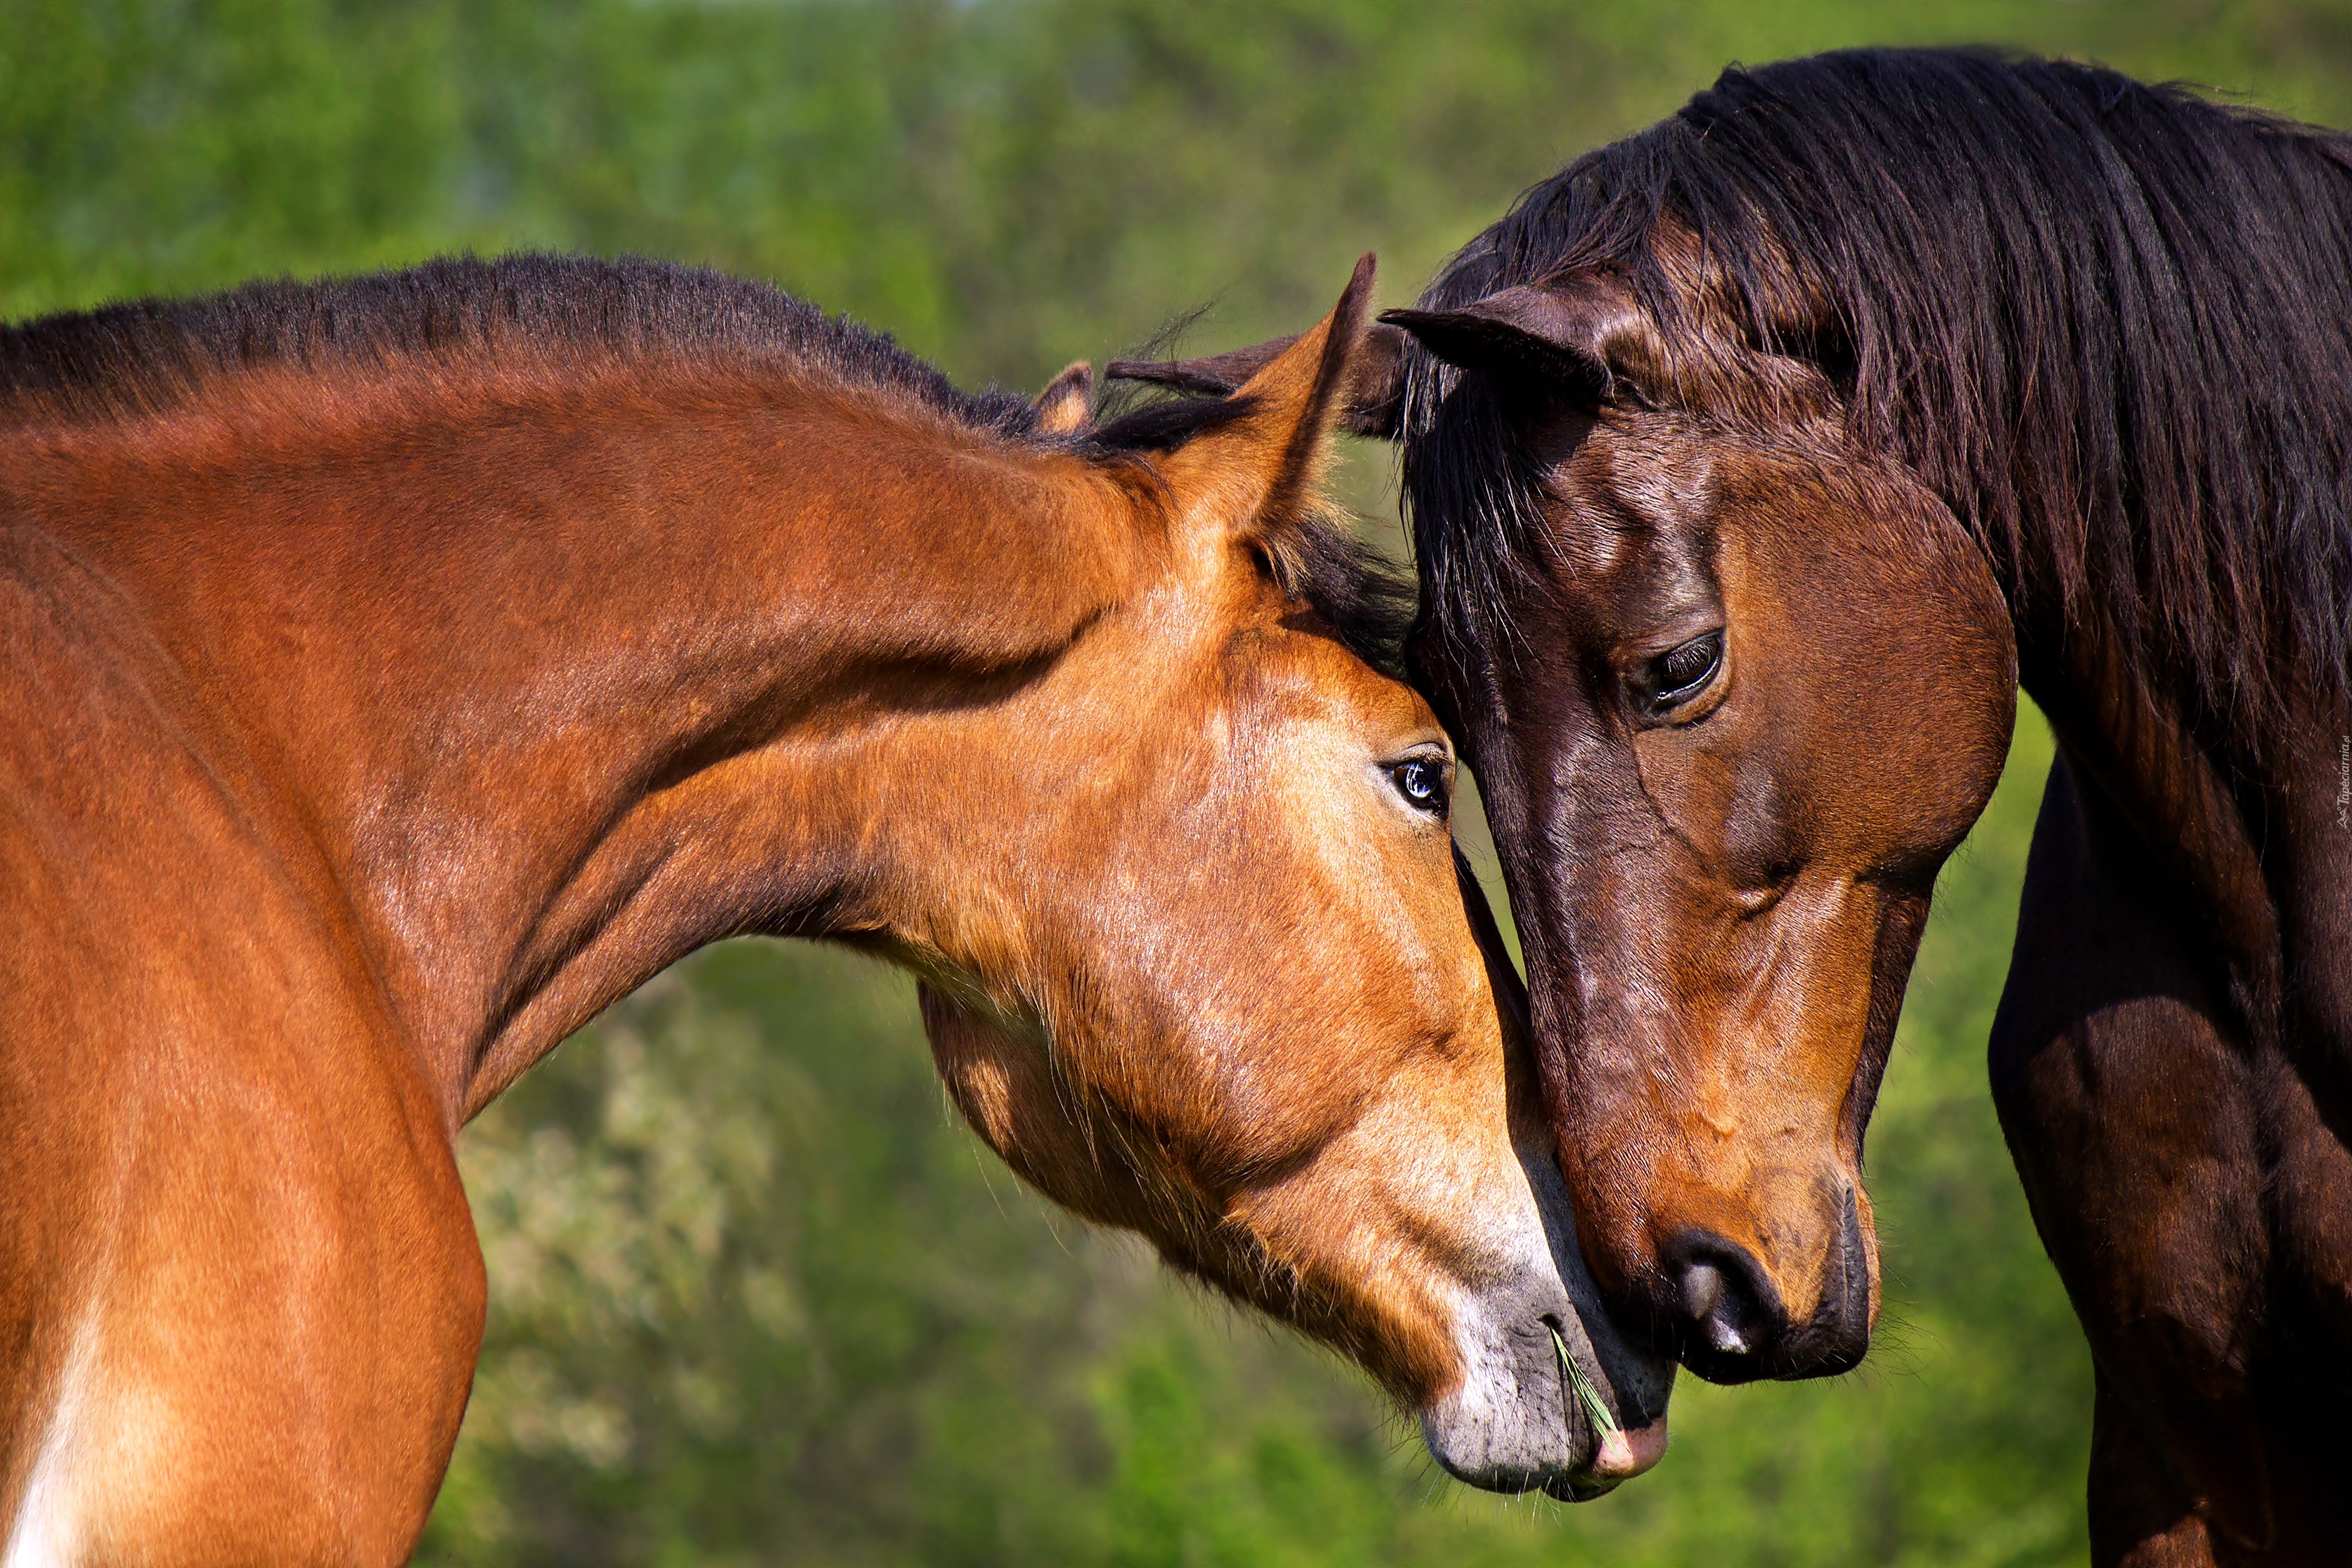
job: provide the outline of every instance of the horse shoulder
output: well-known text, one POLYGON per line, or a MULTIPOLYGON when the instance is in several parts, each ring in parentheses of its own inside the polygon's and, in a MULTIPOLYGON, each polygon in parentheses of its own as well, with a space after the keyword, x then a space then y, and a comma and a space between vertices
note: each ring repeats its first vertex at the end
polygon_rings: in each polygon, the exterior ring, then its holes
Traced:
POLYGON ((2014 955, 1993 1030, 1990 1061, 1996 1103, 2041 1235, 2083 1322, 2101 1378, 2100 1439, 2091 1479, 2092 1523, 2102 1563, 2175 1531, 2192 1515, 2216 1533, 2243 1544, 2265 1543, 2308 1502, 2279 1496, 2279 1455, 2267 1439, 2274 1416, 2253 1373, 2265 1355, 2273 1234, 2265 1199, 2271 1115, 2263 1057, 2240 1019, 2205 930, 2199 896, 2158 870, 2119 808, 2061 760, 2054 765, 2032 843, 2014 955))
POLYGON ((398 1561, 420 1527, 462 1408, 482 1320, 482 1272, 441 1112, 403 1055, 356 955, 298 871, 300 854, 238 798, 216 742, 92 586, 47 542, 14 528, 0 543, 0 1563, 29 1563, 110 1552, 144 1561, 398 1561))

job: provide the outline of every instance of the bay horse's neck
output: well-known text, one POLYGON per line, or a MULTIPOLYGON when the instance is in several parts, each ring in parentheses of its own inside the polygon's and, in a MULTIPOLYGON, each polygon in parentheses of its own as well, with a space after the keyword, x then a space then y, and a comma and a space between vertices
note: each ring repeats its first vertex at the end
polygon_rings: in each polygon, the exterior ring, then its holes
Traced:
POLYGON ((877 930, 876 837, 890 781, 874 747, 908 726, 1017 690, 1128 591, 1138 564, 1121 497, 1079 462, 827 382, 636 372, 581 385, 485 380, 478 387, 246 388, 232 406, 16 444, 0 461, 0 484, 50 502, 32 509, 155 661, 154 700, 247 814, 295 827, 317 858, 303 873, 352 939, 455 1117, 469 1114, 593 1013, 698 944, 743 929, 817 934, 877 930))

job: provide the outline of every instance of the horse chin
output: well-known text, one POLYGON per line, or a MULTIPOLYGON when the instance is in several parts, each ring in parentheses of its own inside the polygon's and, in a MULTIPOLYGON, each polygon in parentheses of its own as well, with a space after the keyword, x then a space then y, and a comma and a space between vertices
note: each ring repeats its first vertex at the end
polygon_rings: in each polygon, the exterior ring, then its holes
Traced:
POLYGON ((1512 1493, 1539 1490, 1569 1501, 1595 1498, 1654 1465, 1664 1454, 1675 1363, 1628 1342, 1609 1318, 1576 1244, 1567 1193, 1548 1150, 1520 1150, 1543 1229, 1526 1238, 1528 1256, 1509 1281, 1464 1301, 1457 1317, 1455 1337, 1465 1371, 1459 1385, 1420 1412, 1423 1435, 1430 1453, 1449 1474, 1483 1490, 1512 1493), (1607 1427, 1593 1418, 1586 1393, 1607 1412, 1607 1427), (1572 1358, 1585 1390, 1563 1361, 1572 1358))
POLYGON ((1580 1324, 1571 1318, 1559 1323, 1561 1343, 1578 1362, 1617 1429, 1603 1432, 1586 1410, 1561 1365, 1549 1313, 1532 1322, 1496 1325, 1458 1388, 1421 1412, 1422 1435, 1432 1456, 1454 1478, 1486 1490, 1512 1493, 1539 1490, 1564 1500, 1585 1500, 1601 1495, 1654 1466, 1665 1452, 1667 1429, 1664 1394, 1672 1375, 1671 1364, 1655 1363, 1648 1379, 1657 1390, 1649 1404, 1596 1375, 1599 1362, 1580 1324))

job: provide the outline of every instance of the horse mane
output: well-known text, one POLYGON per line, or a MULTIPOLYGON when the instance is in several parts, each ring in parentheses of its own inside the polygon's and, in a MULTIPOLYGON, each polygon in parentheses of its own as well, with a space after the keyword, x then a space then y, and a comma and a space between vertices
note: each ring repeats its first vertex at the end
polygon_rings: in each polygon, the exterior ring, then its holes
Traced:
POLYGON ((493 259, 458 256, 397 271, 309 282, 265 280, 198 298, 131 301, 0 328, 0 419, 94 422, 133 418, 184 405, 208 384, 248 371, 282 367, 319 371, 383 368, 412 360, 530 358, 580 365, 681 358, 816 372, 843 384, 881 390, 982 430, 1019 436, 1035 423, 1029 402, 1000 388, 971 394, 891 340, 768 286, 711 270, 633 257, 613 260, 522 253, 493 259))
MULTIPOLYGON (((1249 411, 1243 399, 1151 405, 1068 440, 1039 433, 1035 407, 1020 394, 993 386, 973 394, 888 338, 766 285, 711 270, 630 256, 615 260, 523 253, 493 259, 455 256, 397 271, 312 282, 265 281, 196 298, 134 301, 0 326, 0 429, 38 423, 96 423, 135 420, 187 406, 210 387, 250 372, 288 367, 314 371, 384 369, 406 362, 503 362, 518 358, 579 367, 680 361, 818 374, 844 385, 868 388, 995 437, 1075 447, 1103 457, 1169 451, 1249 411)), ((1291 521, 1275 565, 1284 590, 1316 611, 1348 647, 1376 667, 1395 672, 1412 593, 1381 560, 1318 513, 1291 521)))
MULTIPOLYGON (((2162 668, 2229 727, 2247 736, 2291 699, 2285 672, 2341 698, 2347 690, 2352 590, 2352 139, 2094 67, 1967 50, 1853 50, 1751 69, 1733 68, 1668 120, 1570 162, 1458 255, 1424 297, 1424 308, 1458 308, 1495 290, 1588 267, 1620 267, 1670 342, 1696 324, 1691 269, 1657 241, 1670 225, 1697 241, 1703 292, 1724 304, 1750 349, 1812 360, 1842 391, 1850 434, 1913 465, 1977 537, 2020 611, 2042 595, 2067 627, 2104 616, 2137 669, 2162 668)), ((1436 361, 1416 347, 1409 364, 1404 473, 1417 544, 1449 614, 1493 622, 1513 554, 1523 549, 1541 483, 1485 400, 1448 400, 1436 361)))

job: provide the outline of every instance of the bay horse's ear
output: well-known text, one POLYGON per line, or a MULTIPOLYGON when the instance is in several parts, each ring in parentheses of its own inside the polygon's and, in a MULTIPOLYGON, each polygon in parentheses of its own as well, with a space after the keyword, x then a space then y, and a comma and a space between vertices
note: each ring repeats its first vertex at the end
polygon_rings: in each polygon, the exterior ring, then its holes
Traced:
POLYGON ((1653 370, 1654 331, 1629 291, 1614 277, 1589 276, 1506 288, 1461 308, 1443 311, 1391 310, 1381 318, 1410 333, 1436 358, 1465 370, 1540 380, 1576 395, 1603 400, 1613 392, 1622 372, 1637 365, 1653 370))
MULTIPOLYGON (((1365 332, 1339 424, 1355 434, 1387 440, 1396 438, 1402 400, 1405 333, 1395 327, 1376 325, 1365 332)), ((1181 361, 1114 361, 1106 368, 1108 378, 1157 384, 1189 393, 1221 397, 1229 395, 1294 345, 1301 335, 1290 335, 1217 355, 1181 361)))
POLYGON ((1339 423, 1361 361, 1375 276, 1375 256, 1366 252, 1333 311, 1313 329, 1288 340, 1235 388, 1216 418, 1160 461, 1160 472, 1184 518, 1213 518, 1239 536, 1280 548, 1282 530, 1315 506, 1315 487, 1330 455, 1332 430, 1339 423))
POLYGON ((1074 435, 1085 430, 1090 419, 1093 373, 1088 361, 1080 361, 1070 363, 1049 382, 1034 402, 1037 432, 1055 436, 1074 435))

